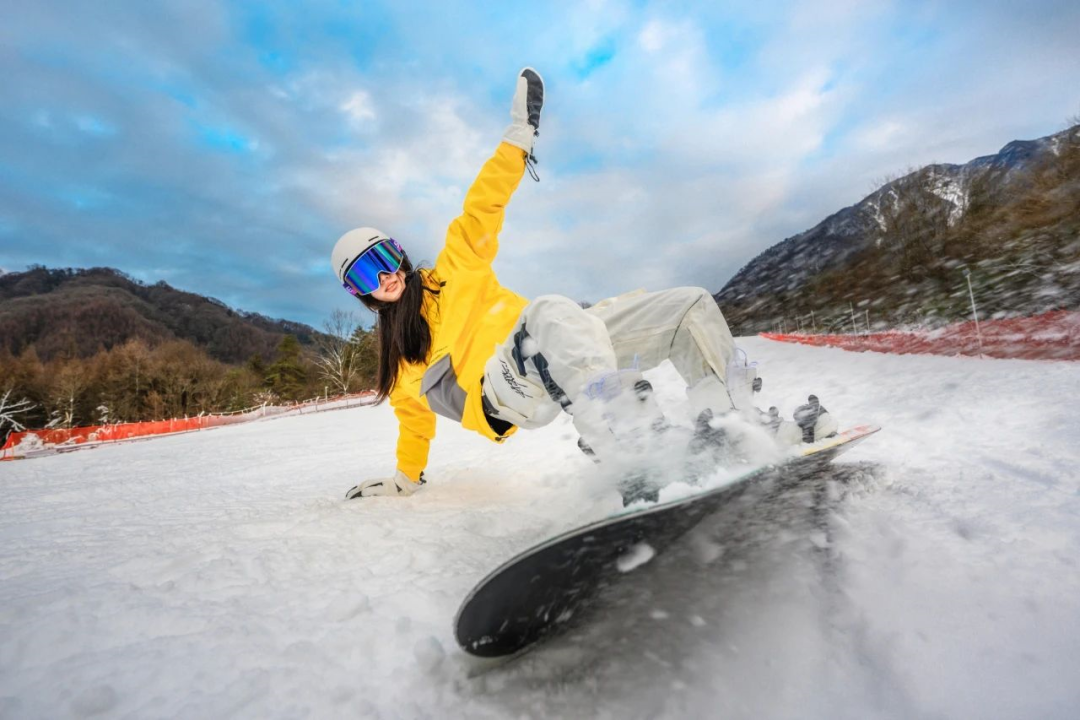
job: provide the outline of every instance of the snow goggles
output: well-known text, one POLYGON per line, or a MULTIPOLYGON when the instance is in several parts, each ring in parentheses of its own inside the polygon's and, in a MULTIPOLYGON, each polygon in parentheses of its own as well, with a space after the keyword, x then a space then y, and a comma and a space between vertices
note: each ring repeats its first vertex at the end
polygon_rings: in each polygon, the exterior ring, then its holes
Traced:
POLYGON ((362 253, 345 272, 343 278, 343 287, 354 296, 368 295, 378 289, 380 285, 379 273, 396 273, 401 266, 404 258, 404 253, 400 245, 393 239, 386 239, 374 245, 362 253))

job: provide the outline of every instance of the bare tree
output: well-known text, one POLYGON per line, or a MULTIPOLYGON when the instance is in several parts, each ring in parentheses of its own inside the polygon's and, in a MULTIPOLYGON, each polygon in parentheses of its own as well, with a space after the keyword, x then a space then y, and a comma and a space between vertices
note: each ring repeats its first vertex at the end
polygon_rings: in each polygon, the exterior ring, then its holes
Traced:
POLYGON ((337 392, 347 395, 357 379, 360 351, 358 337, 359 321, 354 313, 336 309, 324 324, 324 334, 317 338, 317 352, 316 362, 320 377, 337 392))
POLYGON ((379 342, 378 335, 375 330, 366 330, 358 327, 353 336, 353 342, 356 347, 356 354, 353 365, 356 371, 358 383, 368 388, 373 386, 378 375, 379 357, 379 342))
POLYGON ((25 397, 16 401, 12 396, 13 388, 8 388, 0 398, 0 437, 5 427, 10 426, 13 432, 24 431, 25 427, 18 418, 35 409, 35 405, 25 397))
POLYGON ((59 424, 66 428, 73 427, 77 414, 77 404, 88 383, 84 367, 75 360, 62 365, 54 376, 50 393, 53 409, 52 416, 59 419, 59 424))

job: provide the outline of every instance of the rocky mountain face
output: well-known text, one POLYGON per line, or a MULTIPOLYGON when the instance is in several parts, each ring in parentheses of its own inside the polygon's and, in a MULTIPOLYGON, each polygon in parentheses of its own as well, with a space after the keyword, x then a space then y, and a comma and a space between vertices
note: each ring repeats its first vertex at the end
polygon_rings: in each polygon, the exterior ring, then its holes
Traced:
POLYGON ((1030 313, 1058 307, 1076 308, 1080 295, 1080 125, 1038 140, 1011 142, 994 155, 979 157, 963 165, 933 164, 890 181, 855 205, 840 210, 814 227, 766 250, 741 269, 715 297, 737 334, 800 326, 841 324, 856 308, 882 327, 950 321, 969 311, 965 270, 971 273, 975 293, 987 312, 1001 315, 1030 313))
POLYGON ((114 268, 54 269, 35 267, 27 271, 0 274, 0 347, 16 356, 31 345, 43 362, 57 356, 85 358, 137 338, 151 345, 175 339, 188 341, 225 363, 242 363, 257 355, 269 360, 286 335, 295 335, 302 345, 312 345, 318 333, 309 326, 231 309, 217 300, 176 289, 163 282, 146 286, 114 268))

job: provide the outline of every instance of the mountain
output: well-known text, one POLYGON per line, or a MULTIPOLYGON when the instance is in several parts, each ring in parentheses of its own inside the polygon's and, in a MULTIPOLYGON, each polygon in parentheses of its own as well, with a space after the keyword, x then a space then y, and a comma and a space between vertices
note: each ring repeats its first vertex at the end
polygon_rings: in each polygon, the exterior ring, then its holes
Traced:
POLYGON ((996 154, 977 158, 965 164, 932 164, 890 181, 858 203, 833 214, 814 227, 766 250, 741 269, 715 296, 738 335, 805 324, 839 326, 849 322, 852 308, 864 309, 879 326, 945 322, 970 313, 965 271, 970 271, 975 297, 986 314, 1026 314, 1059 307, 1077 308, 1080 297, 1080 125, 1038 140, 1010 142, 996 154))
POLYGON ((302 345, 311 345, 319 333, 307 325, 234 310, 218 300, 173 288, 162 281, 148 286, 113 268, 51 269, 35 266, 26 271, 0 274, 0 346, 16 355, 32 344, 43 362, 60 355, 82 358, 138 338, 152 345, 175 339, 187 340, 206 351, 213 358, 228 363, 239 364, 258 354, 265 360, 272 358, 283 337, 294 334, 302 345))

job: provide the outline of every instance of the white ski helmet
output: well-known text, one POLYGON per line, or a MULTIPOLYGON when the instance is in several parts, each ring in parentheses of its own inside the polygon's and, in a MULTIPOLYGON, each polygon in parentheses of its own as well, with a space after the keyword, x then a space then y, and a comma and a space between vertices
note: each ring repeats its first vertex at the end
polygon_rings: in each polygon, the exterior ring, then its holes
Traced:
POLYGON ((345 283, 344 275, 349 266, 363 253, 379 242, 392 239, 388 235, 377 229, 369 227, 362 227, 349 231, 340 237, 333 248, 331 258, 332 265, 339 282, 345 283))

